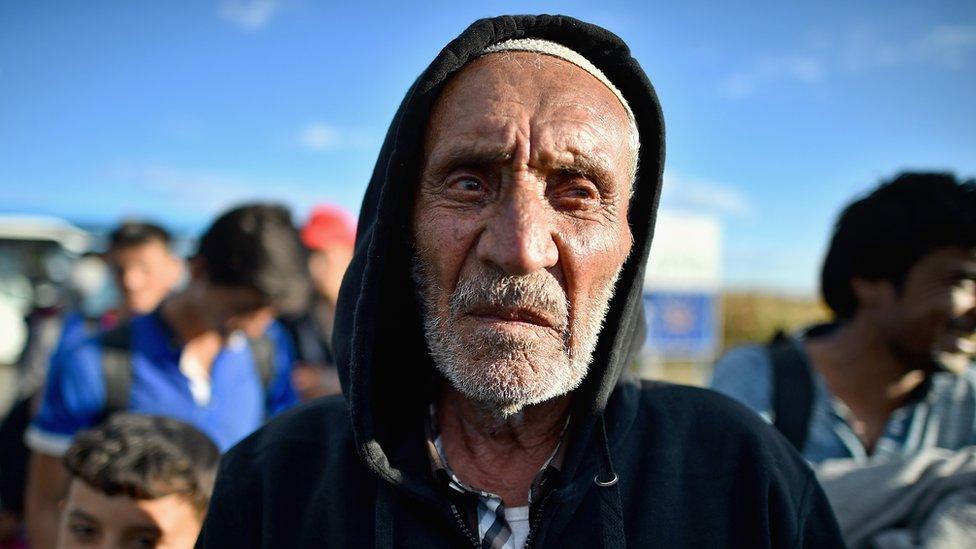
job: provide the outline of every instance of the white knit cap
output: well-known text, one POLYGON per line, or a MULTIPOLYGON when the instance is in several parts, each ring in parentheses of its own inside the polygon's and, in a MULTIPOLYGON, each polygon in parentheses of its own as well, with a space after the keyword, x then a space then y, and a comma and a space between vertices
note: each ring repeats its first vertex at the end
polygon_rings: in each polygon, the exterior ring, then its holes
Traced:
POLYGON ((551 56, 564 60, 586 71, 603 83, 618 99, 627 112, 631 123, 636 127, 635 117, 628 103, 616 86, 611 83, 604 73, 583 56, 570 48, 551 41, 531 38, 511 39, 494 44, 486 48, 482 54, 486 54, 510 51, 517 51, 534 52, 551 56))

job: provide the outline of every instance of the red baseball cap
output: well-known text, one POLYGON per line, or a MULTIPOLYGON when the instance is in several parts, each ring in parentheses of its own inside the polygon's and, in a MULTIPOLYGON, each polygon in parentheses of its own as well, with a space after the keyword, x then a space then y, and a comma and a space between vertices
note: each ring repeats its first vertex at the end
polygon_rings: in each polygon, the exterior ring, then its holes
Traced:
POLYGON ((336 245, 355 246, 356 223, 352 215, 340 207, 332 205, 322 205, 314 208, 308 220, 301 231, 301 239, 304 245, 313 250, 324 250, 336 245))

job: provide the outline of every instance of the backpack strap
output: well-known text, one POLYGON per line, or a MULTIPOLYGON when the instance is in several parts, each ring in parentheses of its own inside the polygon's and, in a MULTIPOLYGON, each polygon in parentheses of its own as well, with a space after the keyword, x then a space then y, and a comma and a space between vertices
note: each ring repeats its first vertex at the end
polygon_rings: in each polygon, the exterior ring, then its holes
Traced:
POLYGON ((802 453, 806 441, 814 400, 813 378, 807 360, 793 340, 779 330, 767 346, 772 363, 773 383, 773 399, 774 425, 777 430, 786 437, 797 450, 802 453))
POLYGON ((265 334, 255 338, 247 338, 249 348, 256 366, 264 393, 266 394, 271 384, 273 378, 276 372, 275 358, 276 348, 272 339, 265 334))
POLYGON ((99 337, 102 359, 102 367, 106 396, 105 417, 128 409, 129 400, 132 381, 132 325, 128 322, 123 322, 112 329, 102 333, 99 337))

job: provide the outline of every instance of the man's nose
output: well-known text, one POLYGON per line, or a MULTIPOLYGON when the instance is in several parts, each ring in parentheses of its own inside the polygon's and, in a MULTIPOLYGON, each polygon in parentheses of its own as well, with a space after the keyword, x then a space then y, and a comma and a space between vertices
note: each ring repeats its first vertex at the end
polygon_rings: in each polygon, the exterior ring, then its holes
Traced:
POLYGON ((481 260, 493 263, 511 275, 526 275, 555 265, 559 258, 559 252, 553 237, 553 225, 552 212, 544 198, 530 189, 512 189, 497 205, 478 243, 477 252, 481 260))

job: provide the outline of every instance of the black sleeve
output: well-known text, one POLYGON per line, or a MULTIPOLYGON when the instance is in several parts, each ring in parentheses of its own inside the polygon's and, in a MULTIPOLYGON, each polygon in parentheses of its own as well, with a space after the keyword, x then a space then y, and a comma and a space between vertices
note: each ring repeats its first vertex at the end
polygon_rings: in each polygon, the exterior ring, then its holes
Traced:
POLYGON ((793 546, 797 548, 845 548, 846 545, 843 540, 839 527, 829 503, 816 477, 811 473, 808 479, 802 500, 798 510, 797 538, 793 546))
POLYGON ((250 456, 236 448, 223 457, 203 527, 195 545, 196 549, 229 547, 240 548, 259 547, 261 542, 260 527, 261 522, 260 511, 261 500, 259 485, 260 476, 254 473, 250 456))

